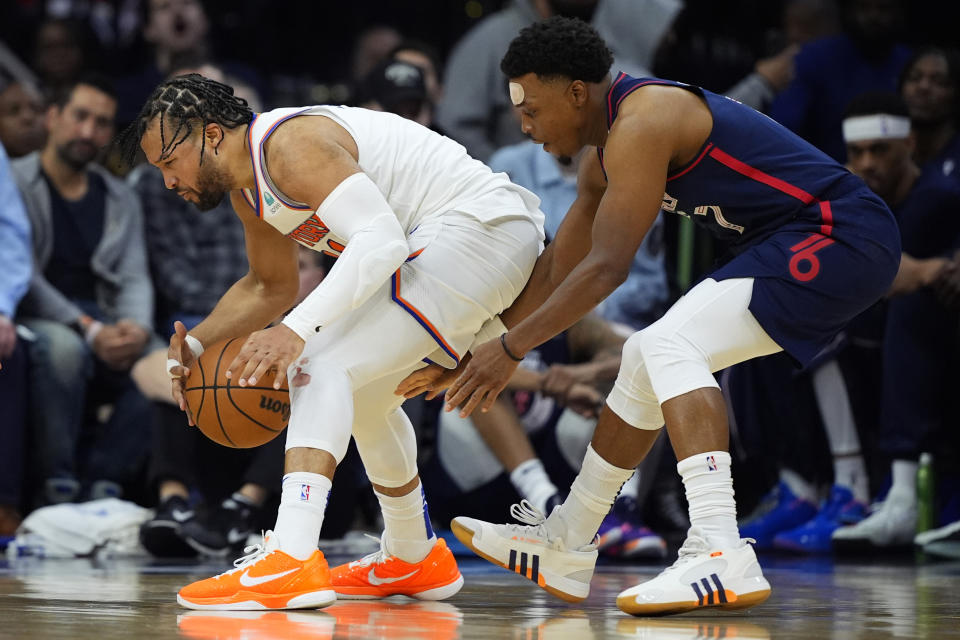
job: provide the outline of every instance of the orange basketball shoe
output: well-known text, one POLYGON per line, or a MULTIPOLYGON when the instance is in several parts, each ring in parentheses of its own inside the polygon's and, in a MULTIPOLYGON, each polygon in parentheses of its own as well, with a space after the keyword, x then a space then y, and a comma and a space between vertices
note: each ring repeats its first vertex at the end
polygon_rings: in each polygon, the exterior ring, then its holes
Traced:
POLYGON ((436 543, 426 558, 416 563, 409 563, 388 554, 382 541, 380 550, 353 562, 336 567, 331 570, 331 581, 339 599, 376 599, 398 594, 424 600, 441 600, 451 597, 461 589, 463 580, 455 559, 442 538, 438 538, 436 543))
POLYGON ((324 555, 318 549, 305 561, 298 560, 281 551, 275 533, 267 531, 264 545, 254 545, 246 548, 247 555, 234 561, 235 568, 217 576, 193 583, 181 589, 177 597, 179 604, 189 609, 242 610, 319 608, 335 603, 336 594, 331 584, 330 572, 324 555))

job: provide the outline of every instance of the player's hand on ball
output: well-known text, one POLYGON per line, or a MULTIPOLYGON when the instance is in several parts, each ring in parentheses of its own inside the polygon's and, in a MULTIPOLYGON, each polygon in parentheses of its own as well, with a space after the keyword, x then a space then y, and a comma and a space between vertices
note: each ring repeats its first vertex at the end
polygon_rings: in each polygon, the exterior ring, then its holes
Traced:
POLYGON ((186 381, 196 361, 196 356, 186 343, 187 329, 181 321, 174 322, 175 333, 171 337, 168 352, 168 360, 174 360, 180 363, 168 369, 172 385, 172 396, 175 403, 183 411, 187 414, 188 424, 195 427, 194 419, 184 395, 186 381))
POLYGON ((431 400, 442 394, 465 369, 471 358, 471 354, 467 352, 461 360, 456 369, 448 369, 436 364, 431 364, 411 373, 400 382, 394 393, 409 399, 426 392, 426 400, 431 400))
POLYGON ((280 389, 284 384, 288 367, 299 357, 303 350, 304 340, 291 329, 282 323, 273 327, 252 333, 228 368, 226 374, 227 378, 236 379, 239 386, 255 385, 268 371, 275 370, 276 374, 273 385, 274 389, 280 389))
POLYGON ((467 417, 479 406, 483 412, 488 411, 515 371, 519 363, 508 356, 498 340, 491 340, 479 346, 474 352, 472 358, 464 370, 451 385, 446 394, 447 399, 445 410, 449 412, 459 407, 461 417, 467 417))

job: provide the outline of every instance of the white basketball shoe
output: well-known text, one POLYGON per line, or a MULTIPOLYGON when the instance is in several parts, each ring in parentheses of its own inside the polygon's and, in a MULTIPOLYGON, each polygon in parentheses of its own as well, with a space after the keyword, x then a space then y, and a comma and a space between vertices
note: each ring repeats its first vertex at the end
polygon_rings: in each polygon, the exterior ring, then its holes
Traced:
POLYGON ((763 576, 749 539, 741 540, 739 545, 731 548, 712 548, 702 531, 691 526, 686 540, 679 550, 678 560, 652 580, 630 588, 620 593, 617 598, 617 606, 626 613, 639 616, 650 616, 676 614, 707 607, 716 607, 729 610, 749 608, 766 600, 770 594, 770 586, 763 576))
POLYGON ((592 544, 568 550, 560 534, 555 533, 567 529, 558 517, 557 506, 549 519, 524 499, 511 507, 511 516, 526 525, 508 524, 494 524, 472 518, 458 517, 451 522, 451 529, 458 539, 478 555, 495 564, 529 579, 551 594, 569 602, 579 602, 588 596, 590 583, 598 555, 596 545, 592 544))

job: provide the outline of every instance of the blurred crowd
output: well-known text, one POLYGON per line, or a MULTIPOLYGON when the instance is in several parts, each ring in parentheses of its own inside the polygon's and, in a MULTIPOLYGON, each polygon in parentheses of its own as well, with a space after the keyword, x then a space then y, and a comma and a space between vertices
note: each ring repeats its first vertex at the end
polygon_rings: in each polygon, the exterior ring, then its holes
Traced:
MULTIPOLYGON (((520 0, 419 4, 416 10, 374 1, 368 14, 331 7, 329 20, 294 3, 173 0, 17 1, 0 10, 0 537, 13 536, 25 515, 45 505, 119 496, 157 510, 141 530, 141 543, 155 556, 236 554, 274 509, 283 463, 283 438, 251 450, 222 449, 191 428, 170 398, 165 346, 176 320, 192 328, 247 269, 242 228, 227 200, 204 214, 165 188, 160 172, 144 162, 124 175, 110 150, 112 136, 134 118, 153 87, 167 77, 195 72, 227 83, 256 110, 315 103, 342 103, 399 114, 461 142, 471 154, 541 197, 548 237, 554 234, 576 194, 577 157, 554 158, 522 135, 498 65, 508 43, 525 25, 557 13, 592 21, 615 55, 615 70, 696 83, 764 112, 838 160, 887 202, 900 224, 904 251, 899 275, 887 297, 857 319, 814 364, 801 371, 785 353, 751 361, 717 374, 731 409, 731 450, 744 534, 762 548, 814 553, 892 549, 920 543, 933 552, 960 538, 960 478, 956 400, 960 297, 960 61, 934 5, 893 0, 784 0, 736 3, 672 0, 520 0), (853 126, 866 119, 891 125, 874 133, 853 126)), ((726 251, 679 217, 661 214, 636 256, 628 281, 594 313, 529 354, 493 410, 466 420, 441 411, 438 400, 413 399, 404 406, 419 433, 423 484, 440 529, 456 514, 500 521, 520 497, 547 513, 577 473, 606 393, 613 386, 625 337, 651 323, 726 251)), ((624 488, 600 530, 600 551, 615 558, 662 557, 689 525, 672 452, 664 436, 624 488)), ((338 470, 321 538, 337 540, 353 529, 378 530, 376 502, 353 448, 338 470)), ((321 281, 334 259, 301 248, 301 297, 321 281)))

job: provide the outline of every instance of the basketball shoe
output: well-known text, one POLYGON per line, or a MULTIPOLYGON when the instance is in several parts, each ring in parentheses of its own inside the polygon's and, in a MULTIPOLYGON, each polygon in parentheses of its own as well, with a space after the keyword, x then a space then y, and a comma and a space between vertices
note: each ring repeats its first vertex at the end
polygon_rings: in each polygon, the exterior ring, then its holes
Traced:
POLYGON ((180 535, 193 549, 204 555, 214 557, 224 557, 232 553, 237 554, 246 546, 246 542, 253 530, 252 522, 257 508, 240 496, 236 494, 225 499, 203 517, 194 518, 180 526, 180 535))
POLYGON ((798 527, 776 534, 773 543, 774 548, 803 553, 829 553, 832 549, 832 533, 840 527, 856 523, 864 519, 867 505, 855 499, 850 489, 839 485, 833 485, 830 495, 814 518, 798 527))
POLYGON ((624 558, 654 557, 661 558, 666 556, 667 546, 663 538, 642 524, 640 517, 640 510, 635 498, 628 496, 621 496, 616 499, 610 512, 601 523, 597 536, 597 546, 599 553, 609 557, 624 558))
POLYGON ((949 558, 960 559, 960 519, 942 527, 917 534, 914 539, 914 543, 922 548, 925 553, 949 558))
POLYGON ((770 586, 763 576, 749 539, 742 539, 738 546, 722 549, 711 546, 699 528, 691 527, 686 540, 680 549, 677 561, 651 580, 623 591, 617 596, 617 606, 626 613, 639 616, 665 615, 681 613, 705 607, 717 607, 730 610, 747 608, 763 602, 770 596, 770 586))
POLYGON ((267 531, 264 545, 255 545, 245 548, 247 554, 234 562, 235 568, 217 576, 193 583, 182 588, 176 597, 181 605, 189 609, 242 610, 318 608, 328 606, 336 600, 336 594, 331 584, 330 573, 325 557, 318 549, 305 561, 298 560, 279 550, 279 543, 275 533, 267 531))
POLYGON ((596 544, 585 545, 577 549, 567 549, 560 532, 566 529, 556 508, 548 519, 527 501, 511 506, 511 515, 523 524, 494 524, 467 517, 456 517, 451 523, 451 529, 458 539, 478 555, 495 564, 529 579, 548 592, 568 602, 579 602, 588 596, 590 583, 598 555, 596 544))
POLYGON ((157 506, 155 516, 142 524, 139 530, 140 541, 143 546, 151 555, 162 558, 171 557, 192 557, 196 555, 196 550, 186 543, 181 534, 182 526, 194 520, 196 516, 195 512, 189 505, 185 497, 173 494, 157 506))
POLYGON ((331 581, 339 599, 369 599, 384 598, 393 595, 403 595, 423 600, 443 600, 456 594, 463 586, 463 579, 454 557, 443 539, 438 538, 431 552, 421 562, 409 563, 388 554, 381 538, 381 549, 359 560, 335 567, 331 571, 331 581))
POLYGON ((838 528, 832 535, 834 549, 840 552, 854 552, 871 551, 877 548, 890 548, 911 545, 915 536, 917 519, 917 506, 915 497, 911 493, 891 490, 884 501, 878 505, 870 515, 857 524, 838 528))
POLYGON ((818 512, 815 504, 794 494, 786 483, 782 481, 763 498, 757 515, 751 515, 740 527, 742 537, 756 540, 755 548, 763 550, 772 548, 774 539, 777 534, 797 527, 812 519, 818 512))

